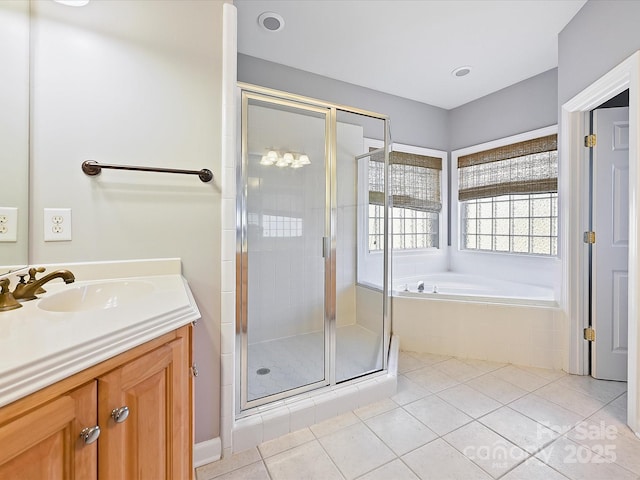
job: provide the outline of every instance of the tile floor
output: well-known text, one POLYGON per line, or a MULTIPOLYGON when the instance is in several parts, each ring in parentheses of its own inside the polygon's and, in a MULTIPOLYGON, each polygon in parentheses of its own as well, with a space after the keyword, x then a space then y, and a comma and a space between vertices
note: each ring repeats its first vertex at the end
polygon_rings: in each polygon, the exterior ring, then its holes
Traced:
POLYGON ((197 469, 197 480, 221 479, 322 480, 339 479, 388 480, 419 479, 590 480, 640 479, 640 441, 626 426, 626 384, 570 375, 562 372, 401 351, 399 359, 398 392, 391 398, 264 443, 257 447, 197 469))
MULTIPOLYGON (((250 344, 248 355, 248 398, 252 400, 323 380, 325 367, 324 356, 325 341, 323 331, 286 337, 269 341, 250 344)), ((338 327, 336 337, 336 377, 338 381, 350 379, 382 368, 381 343, 381 336, 357 324, 338 327)))

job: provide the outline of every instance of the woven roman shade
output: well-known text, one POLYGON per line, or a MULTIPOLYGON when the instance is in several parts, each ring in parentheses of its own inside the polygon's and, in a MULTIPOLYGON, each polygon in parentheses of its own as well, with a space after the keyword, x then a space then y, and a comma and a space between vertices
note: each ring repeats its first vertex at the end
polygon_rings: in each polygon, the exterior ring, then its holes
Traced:
MULTIPOLYGON (((441 192, 441 178, 442 162, 440 158, 401 152, 393 152, 389 154, 392 197, 394 207, 406 208, 419 211, 440 213, 442 207, 441 192)), ((369 204, 384 205, 384 152, 377 152, 369 157, 369 204)))
POLYGON ((460 201, 514 194, 541 193, 557 192, 558 182, 557 135, 554 134, 464 156, 458 157, 458 170, 459 180, 458 197, 460 201))

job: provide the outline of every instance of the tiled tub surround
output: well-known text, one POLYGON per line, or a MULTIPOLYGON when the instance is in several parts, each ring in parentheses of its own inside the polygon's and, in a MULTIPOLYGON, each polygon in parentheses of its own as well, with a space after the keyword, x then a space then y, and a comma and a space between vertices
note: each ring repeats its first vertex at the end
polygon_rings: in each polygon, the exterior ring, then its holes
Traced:
POLYGON ((401 350, 422 352, 507 363, 543 368, 562 369, 567 342, 564 336, 564 325, 561 309, 554 306, 527 304, 504 304, 486 301, 439 299, 435 295, 423 296, 413 294, 409 296, 394 296, 392 300, 393 322, 393 332, 401 338, 401 350))
POLYGON ((599 381, 590 377, 568 375, 561 371, 411 352, 400 352, 399 357, 398 392, 392 397, 265 442, 255 447, 197 469, 197 480, 222 479, 258 479, 285 480, 305 478, 314 479, 466 479, 615 480, 637 479, 640 475, 640 442, 626 425, 626 383, 599 381))
MULTIPOLYGON (((38 296, 41 300, 64 290, 73 289, 92 282, 112 282, 116 280, 136 280, 151 284, 153 291, 142 298, 131 300, 115 308, 90 310, 77 312, 48 312, 37 307, 40 300, 25 301, 22 308, 0 313, 0 407, 141 344, 200 318, 199 310, 185 280, 181 274, 181 263, 179 259, 152 260, 80 263, 57 265, 45 265, 47 274, 59 269, 69 269, 75 276, 75 282, 68 285, 57 279, 45 284, 47 293, 38 296)), ((12 278, 12 288, 16 285, 12 278)))

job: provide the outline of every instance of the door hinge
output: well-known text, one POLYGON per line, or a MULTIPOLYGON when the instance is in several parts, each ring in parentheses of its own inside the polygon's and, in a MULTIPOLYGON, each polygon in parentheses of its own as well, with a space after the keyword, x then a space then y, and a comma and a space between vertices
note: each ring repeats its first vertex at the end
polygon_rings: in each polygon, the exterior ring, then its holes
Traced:
POLYGON ((588 327, 584 329, 584 339, 591 342, 595 341, 596 337, 595 331, 592 327, 588 327))
POLYGON ((593 231, 586 231, 588 232, 584 232, 583 238, 583 242, 589 244, 595 244, 596 240, 595 232, 593 231))
POLYGON ((586 136, 585 135, 584 142, 585 147, 591 148, 596 146, 596 136, 595 134, 591 134, 586 136))
POLYGON ((199 373, 198 370, 197 364, 195 363, 192 364, 191 369, 193 377, 197 377, 199 373))

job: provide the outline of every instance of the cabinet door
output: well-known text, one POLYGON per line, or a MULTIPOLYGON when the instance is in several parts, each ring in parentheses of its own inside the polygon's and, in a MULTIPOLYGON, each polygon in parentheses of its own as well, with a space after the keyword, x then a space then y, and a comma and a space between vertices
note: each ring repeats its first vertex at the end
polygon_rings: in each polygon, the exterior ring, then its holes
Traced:
POLYGON ((94 381, 35 409, 11 421, 0 426, 0 479, 51 480, 97 479, 97 443, 86 444, 80 437, 80 432, 86 427, 94 427, 97 423, 96 403, 97 399, 96 381, 94 381))
POLYGON ((100 424, 103 429, 99 444, 99 476, 101 480, 150 479, 191 479, 190 451, 191 447, 190 431, 191 411, 190 406, 189 339, 185 336, 175 340, 132 361, 98 379, 98 413, 100 424), (126 406, 128 410, 128 417, 120 423, 115 422, 111 412, 126 406))

